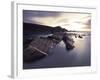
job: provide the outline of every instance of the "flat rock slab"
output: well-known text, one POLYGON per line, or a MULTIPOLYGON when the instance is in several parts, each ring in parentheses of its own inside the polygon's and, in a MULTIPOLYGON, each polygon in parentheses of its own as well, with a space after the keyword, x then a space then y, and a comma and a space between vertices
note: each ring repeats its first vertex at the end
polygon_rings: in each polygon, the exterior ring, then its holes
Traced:
POLYGON ((29 62, 38 60, 46 56, 48 56, 48 52, 50 48, 54 48, 57 44, 57 43, 61 41, 57 41, 57 42, 54 40, 53 40, 46 38, 36 38, 32 40, 30 44, 29 44, 27 48, 24 49, 23 54, 23 61, 25 62, 29 62))

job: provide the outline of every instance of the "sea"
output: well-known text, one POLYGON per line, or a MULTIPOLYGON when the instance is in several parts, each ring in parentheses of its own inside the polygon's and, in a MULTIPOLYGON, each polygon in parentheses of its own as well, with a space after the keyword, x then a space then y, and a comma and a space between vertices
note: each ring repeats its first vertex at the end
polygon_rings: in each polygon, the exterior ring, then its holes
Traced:
MULTIPOLYGON (((78 67, 82 66, 80 67, 87 66, 91 66, 91 33, 89 32, 72 32, 71 31, 72 35, 69 35, 73 38, 74 42, 73 44, 75 47, 71 50, 66 50, 66 47, 64 42, 62 41, 58 44, 57 44, 55 48, 51 49, 50 48, 49 54, 48 56, 42 59, 38 60, 34 62, 28 63, 23 63, 23 69, 32 69, 47 68, 55 68, 70 67, 78 67), (79 35, 83 36, 81 38, 79 37, 78 36, 79 35), (75 35, 76 33, 77 35, 76 37, 75 35)), ((44 36, 48 36, 46 35, 41 35, 44 36)), ((50 33, 49 35, 51 35, 50 33)))

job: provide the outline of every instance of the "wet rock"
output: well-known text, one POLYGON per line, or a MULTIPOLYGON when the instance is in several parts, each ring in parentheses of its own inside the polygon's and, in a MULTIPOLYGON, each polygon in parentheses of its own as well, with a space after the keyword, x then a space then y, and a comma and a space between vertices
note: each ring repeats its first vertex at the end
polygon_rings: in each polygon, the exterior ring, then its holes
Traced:
POLYGON ((64 34, 62 39, 66 46, 66 50, 72 50, 74 47, 74 41, 71 37, 70 38, 66 32, 65 34, 64 34))
POLYGON ((45 57, 46 56, 48 55, 44 54, 43 54, 37 50, 33 49, 30 47, 26 48, 23 52, 24 53, 23 56, 23 61, 25 62, 29 62, 36 61, 40 59, 45 57))

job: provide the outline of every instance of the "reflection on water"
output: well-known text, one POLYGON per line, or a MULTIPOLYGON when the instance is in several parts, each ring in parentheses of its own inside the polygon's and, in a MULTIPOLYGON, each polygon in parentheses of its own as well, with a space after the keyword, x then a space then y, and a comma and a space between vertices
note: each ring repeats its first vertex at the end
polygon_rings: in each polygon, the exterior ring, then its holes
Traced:
POLYGON ((72 36, 72 37, 74 41, 74 45, 75 47, 71 50, 70 51, 66 50, 66 43, 65 45, 64 41, 62 41, 54 48, 50 50, 49 56, 42 59, 36 62, 28 63, 23 64, 24 69, 44 68, 59 67, 67 67, 82 66, 90 66, 91 62, 91 38, 90 34, 85 33, 82 38, 77 38, 74 36, 72 36))

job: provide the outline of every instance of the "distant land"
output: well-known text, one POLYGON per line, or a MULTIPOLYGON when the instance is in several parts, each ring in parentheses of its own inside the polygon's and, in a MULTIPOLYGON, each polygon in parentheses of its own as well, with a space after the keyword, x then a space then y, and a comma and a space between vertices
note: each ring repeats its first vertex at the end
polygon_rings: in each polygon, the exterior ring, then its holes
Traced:
POLYGON ((31 34, 36 33, 49 33, 62 32, 68 31, 68 30, 59 26, 54 27, 50 26, 43 25, 37 24, 27 23, 23 23, 23 32, 24 34, 31 33, 31 34))
POLYGON ((80 31, 76 30, 78 31, 74 30, 68 30, 68 32, 91 32, 89 31, 80 31))

